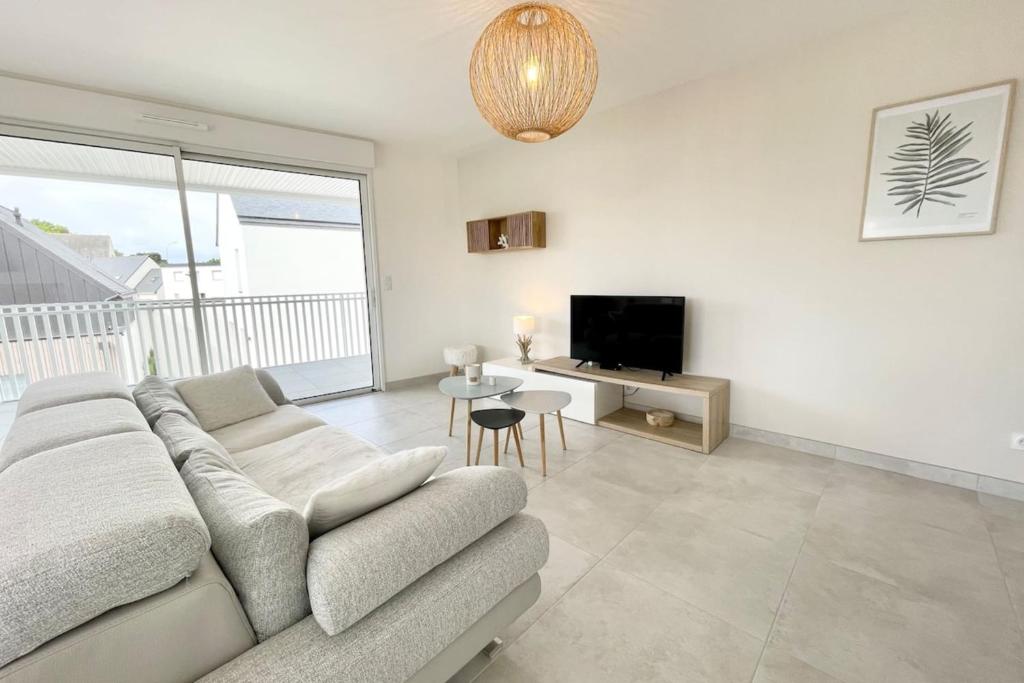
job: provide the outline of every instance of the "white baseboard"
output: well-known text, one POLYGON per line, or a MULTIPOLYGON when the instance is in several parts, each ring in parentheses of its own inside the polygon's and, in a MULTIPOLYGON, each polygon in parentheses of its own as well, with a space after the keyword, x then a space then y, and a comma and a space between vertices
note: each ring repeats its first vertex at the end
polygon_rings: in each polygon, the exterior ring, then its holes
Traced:
MULTIPOLYGON (((912 477, 975 491, 979 493, 1024 501, 1024 483, 1015 482, 892 456, 760 429, 732 423, 730 427, 730 436, 784 448, 814 455, 901 474, 912 477)), ((627 407, 645 411, 649 406, 627 402, 627 407)), ((691 421, 700 421, 701 417, 681 414, 679 418, 691 421)))

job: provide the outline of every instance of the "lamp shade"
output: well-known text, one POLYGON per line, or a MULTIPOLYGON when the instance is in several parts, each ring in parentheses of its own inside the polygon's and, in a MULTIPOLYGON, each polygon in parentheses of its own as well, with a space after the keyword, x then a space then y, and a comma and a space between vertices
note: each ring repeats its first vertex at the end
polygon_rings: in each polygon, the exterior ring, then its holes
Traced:
POLYGON ((533 316, 525 315, 521 315, 513 317, 513 330, 515 335, 531 335, 535 328, 535 320, 533 316))
POLYGON ((547 4, 531 2, 517 5, 502 12, 485 28, 472 53, 469 74, 472 93, 478 109, 491 126, 506 137, 523 142, 541 142, 560 135, 577 123, 588 109, 596 88, 598 73, 596 50, 587 31, 575 17, 564 9, 547 4))

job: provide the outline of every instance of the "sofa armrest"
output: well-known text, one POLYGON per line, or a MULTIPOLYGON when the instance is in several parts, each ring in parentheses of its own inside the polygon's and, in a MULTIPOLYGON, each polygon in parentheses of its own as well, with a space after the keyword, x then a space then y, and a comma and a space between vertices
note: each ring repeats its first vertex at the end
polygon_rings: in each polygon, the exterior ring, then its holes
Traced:
POLYGON ((273 402, 278 406, 290 405, 293 403, 284 394, 282 389, 274 377, 267 371, 263 369, 255 369, 255 373, 258 380, 261 385, 273 402))
POLYGON ((307 582, 312 612, 322 629, 329 635, 338 634, 387 601, 416 580, 472 543, 525 507, 527 495, 526 485, 517 473, 501 467, 473 467, 454 470, 429 481, 412 493, 319 537, 310 544, 307 566, 307 582))

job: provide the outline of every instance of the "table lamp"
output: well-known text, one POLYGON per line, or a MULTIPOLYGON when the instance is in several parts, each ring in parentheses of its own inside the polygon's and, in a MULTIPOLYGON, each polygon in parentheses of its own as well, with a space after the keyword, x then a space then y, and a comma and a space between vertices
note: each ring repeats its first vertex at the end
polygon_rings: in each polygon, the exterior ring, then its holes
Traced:
POLYGON ((521 363, 526 364, 533 361, 528 357, 532 343, 532 333, 535 328, 535 320, 533 316, 525 315, 519 315, 513 317, 513 325, 514 337, 521 354, 519 360, 521 363))

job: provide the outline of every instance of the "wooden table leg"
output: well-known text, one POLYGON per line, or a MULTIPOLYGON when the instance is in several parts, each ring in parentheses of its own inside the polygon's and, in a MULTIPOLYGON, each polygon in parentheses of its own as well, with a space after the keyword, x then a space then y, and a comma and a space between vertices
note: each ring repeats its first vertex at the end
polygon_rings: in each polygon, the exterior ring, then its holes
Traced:
POLYGON ((471 448, 472 420, 471 422, 472 402, 472 398, 467 401, 466 426, 466 467, 470 466, 471 448))
POLYGON ((565 438, 564 431, 562 416, 560 410, 556 411, 556 412, 562 447, 563 450, 567 450, 565 438))
POLYGON ((499 457, 499 430, 493 430, 493 445, 494 465, 497 466, 500 464, 499 457))
POLYGON ((542 475, 546 477, 546 450, 545 427, 545 417, 542 412, 539 416, 540 445, 541 453, 542 475))
POLYGON ((517 451, 518 457, 521 467, 525 467, 525 464, 519 436, 519 430, 514 427, 512 433, 515 439, 515 443, 517 451))
POLYGON ((485 429, 481 425, 479 433, 478 444, 476 454, 475 465, 480 465, 480 459, 485 429))
MULTIPOLYGON (((453 430, 455 407, 455 398, 451 398, 450 403, 449 436, 450 438, 453 434, 453 430)), ((455 376, 458 371, 458 367, 453 365, 450 370, 450 376, 455 376)))
POLYGON ((513 427, 509 428, 506 432, 506 437, 504 446, 503 453, 507 454, 508 452, 509 442, 512 432, 515 428, 514 424, 513 427))

